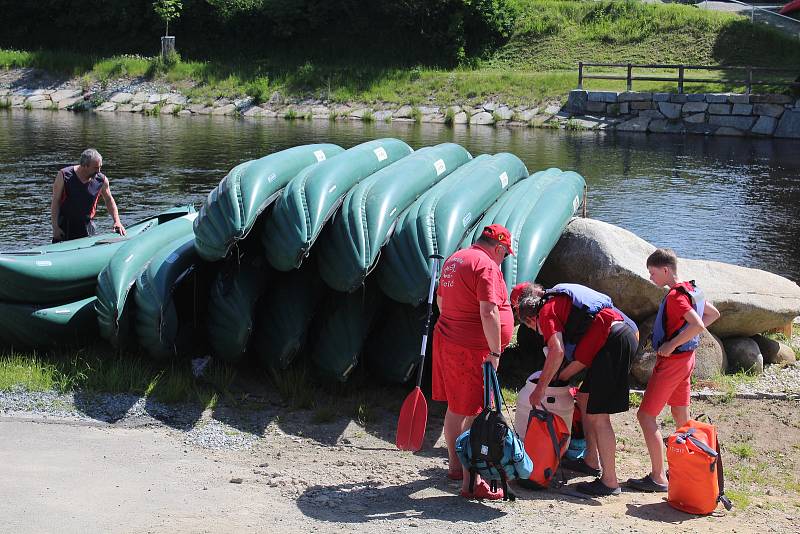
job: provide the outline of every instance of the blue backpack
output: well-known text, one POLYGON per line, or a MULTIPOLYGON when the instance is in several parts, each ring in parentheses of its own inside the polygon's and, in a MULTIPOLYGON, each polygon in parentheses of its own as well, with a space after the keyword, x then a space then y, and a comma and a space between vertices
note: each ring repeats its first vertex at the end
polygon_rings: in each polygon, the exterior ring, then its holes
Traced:
POLYGON ((474 492, 476 473, 489 482, 492 491, 496 491, 500 481, 504 492, 504 500, 515 500, 515 494, 509 490, 507 482, 514 479, 528 479, 533 469, 533 464, 516 433, 506 422, 501 413, 502 405, 502 395, 496 373, 492 365, 487 361, 483 367, 484 383, 484 409, 476 418, 469 429, 456 440, 456 451, 462 464, 468 467, 470 474, 469 491, 474 492))

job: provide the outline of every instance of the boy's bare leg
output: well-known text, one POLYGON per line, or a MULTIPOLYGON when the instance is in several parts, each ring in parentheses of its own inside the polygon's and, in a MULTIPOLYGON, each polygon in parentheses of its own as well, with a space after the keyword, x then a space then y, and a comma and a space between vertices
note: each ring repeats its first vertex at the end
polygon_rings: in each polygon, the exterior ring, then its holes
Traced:
POLYGON ((615 457, 616 447, 615 434, 611 422, 609 414, 587 414, 587 419, 591 420, 591 424, 594 432, 602 470, 601 481, 604 485, 610 488, 615 488, 619 487, 619 483, 617 479, 615 467, 615 457))
POLYGON ((650 474, 653 481, 659 484, 667 484, 664 462, 663 440, 656 418, 644 412, 640 409, 637 413, 637 418, 640 424, 651 461, 651 470, 650 474))
POLYGON ((676 425, 676 429, 681 427, 685 425, 688 421, 690 419, 689 408, 688 406, 671 406, 671 412, 676 425))

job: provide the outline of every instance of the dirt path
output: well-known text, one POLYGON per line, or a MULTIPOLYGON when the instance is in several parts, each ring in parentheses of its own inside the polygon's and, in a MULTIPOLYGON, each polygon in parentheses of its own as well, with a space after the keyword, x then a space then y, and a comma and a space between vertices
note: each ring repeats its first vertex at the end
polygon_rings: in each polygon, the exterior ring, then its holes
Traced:
MULTIPOLYGON (((445 453, 439 431, 442 419, 435 413, 429 422, 428 443, 420 455, 397 452, 391 441, 395 414, 377 411, 364 427, 344 417, 315 425, 313 412, 300 411, 277 415, 251 411, 240 414, 237 424, 227 413, 224 425, 218 415, 207 410, 190 429, 179 429, 146 417, 123 418, 112 424, 71 417, 55 417, 8 410, 0 420, 0 532, 272 532, 398 531, 457 532, 511 531, 548 532, 673 532, 677 528, 701 532, 796 532, 800 521, 800 419, 796 401, 730 401, 720 404, 697 402, 695 408, 715 415, 729 450, 726 456, 728 487, 744 507, 700 519, 671 509, 659 496, 630 493, 601 501, 580 499, 555 490, 536 492, 520 490, 517 503, 476 503, 457 497, 458 485, 444 478, 445 453), (233 438, 240 431, 249 437, 242 450, 198 444, 190 435, 202 427, 233 438), (256 428, 243 422, 263 421, 256 428)), ((644 473, 644 454, 633 411, 616 418, 621 479, 644 473)))

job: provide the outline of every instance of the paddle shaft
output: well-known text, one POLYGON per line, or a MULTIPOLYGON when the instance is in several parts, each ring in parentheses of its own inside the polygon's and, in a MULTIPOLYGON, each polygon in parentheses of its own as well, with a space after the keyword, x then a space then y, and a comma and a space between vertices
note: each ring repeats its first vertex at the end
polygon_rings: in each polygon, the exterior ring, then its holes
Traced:
POLYGON ((439 262, 444 259, 442 255, 434 254, 429 257, 432 259, 431 266, 430 281, 426 321, 424 328, 420 353, 421 358, 417 374, 417 379, 416 384, 417 388, 421 387, 424 366, 424 362, 426 354, 427 343, 431 320, 433 304, 433 297, 435 288, 439 262))

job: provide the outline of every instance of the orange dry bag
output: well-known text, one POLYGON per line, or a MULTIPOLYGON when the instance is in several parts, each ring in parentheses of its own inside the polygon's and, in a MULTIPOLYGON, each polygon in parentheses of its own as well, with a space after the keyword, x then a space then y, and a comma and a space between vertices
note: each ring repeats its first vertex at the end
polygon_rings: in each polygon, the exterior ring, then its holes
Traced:
POLYGON ((530 412, 528 425, 524 444, 525 450, 533 462, 533 470, 528 480, 518 480, 521 486, 531 489, 544 489, 548 487, 559 466, 561 458, 567 450, 570 437, 570 431, 561 417, 546 410, 540 410, 534 407, 530 412))
POLYGON ((669 469, 668 502, 672 507, 685 512, 704 515, 711 514, 721 501, 729 511, 733 505, 724 494, 724 482, 722 460, 716 430, 713 424, 690 420, 667 439, 667 458, 669 469))

